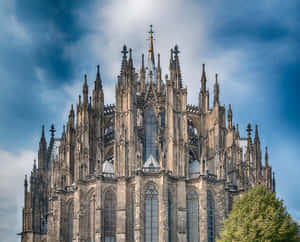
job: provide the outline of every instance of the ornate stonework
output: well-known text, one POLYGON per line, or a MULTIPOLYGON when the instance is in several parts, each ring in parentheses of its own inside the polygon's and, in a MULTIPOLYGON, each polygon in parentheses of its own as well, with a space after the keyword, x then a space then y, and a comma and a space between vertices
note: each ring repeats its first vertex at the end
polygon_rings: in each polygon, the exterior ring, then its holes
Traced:
POLYGON ((187 105, 187 89, 182 87, 178 45, 171 50, 170 56, 169 73, 162 81, 159 55, 155 66, 153 39, 153 32, 151 27, 147 63, 144 63, 144 55, 139 73, 134 68, 131 49, 123 46, 121 70, 115 87, 116 99, 114 105, 104 105, 104 96, 99 66, 97 72, 94 88, 90 99, 86 75, 82 92, 75 110, 71 107, 67 123, 60 138, 54 138, 55 128, 51 127, 51 139, 48 147, 44 134, 44 126, 39 146, 38 166, 34 165, 29 181, 25 178, 24 189, 23 228, 21 234, 22 242, 97 241, 214 241, 223 227, 222 222, 231 209, 233 198, 256 184, 264 184, 275 192, 275 179, 268 161, 268 155, 266 150, 264 166, 262 162, 262 155, 257 125, 253 141, 251 135, 251 124, 247 127, 248 137, 240 138, 238 126, 233 124, 231 105, 227 113, 227 126, 225 106, 221 105, 219 98, 219 87, 217 74, 214 86, 213 107, 209 103, 209 92, 206 87, 206 72, 203 64, 198 106, 187 105))

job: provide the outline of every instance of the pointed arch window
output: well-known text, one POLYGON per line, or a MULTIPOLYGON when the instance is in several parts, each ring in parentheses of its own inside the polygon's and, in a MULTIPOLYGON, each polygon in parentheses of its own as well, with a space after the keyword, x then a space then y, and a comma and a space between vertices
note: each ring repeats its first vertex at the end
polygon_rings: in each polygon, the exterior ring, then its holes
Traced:
POLYGON ((107 242, 115 242, 116 240, 116 197, 113 191, 108 191, 105 193, 104 204, 104 241, 107 242))
POLYGON ((157 152, 156 139, 157 133, 156 135, 157 129, 157 122, 155 114, 153 110, 153 108, 149 107, 151 108, 147 108, 145 112, 144 125, 145 134, 144 149, 144 162, 148 161, 146 160, 152 155, 157 161, 157 152))
POLYGON ((145 198, 145 242, 157 242, 158 240, 158 193, 154 185, 150 184, 147 189, 146 191, 145 198))
POLYGON ((74 204, 72 200, 69 204, 68 208, 67 227, 68 225, 67 230, 68 228, 67 237, 67 242, 72 242, 73 240, 73 225, 74 209, 74 204))
POLYGON ((199 240, 199 202, 197 193, 194 191, 190 191, 187 195, 187 238, 188 242, 198 242, 199 240))
POLYGON ((95 198, 93 194, 89 202, 89 217, 88 221, 89 235, 89 240, 90 242, 94 242, 95 240, 95 198))
POLYGON ((208 242, 214 242, 215 238, 214 231, 214 203, 212 194, 210 190, 208 190, 207 193, 207 226, 208 232, 207 230, 208 238, 208 242))

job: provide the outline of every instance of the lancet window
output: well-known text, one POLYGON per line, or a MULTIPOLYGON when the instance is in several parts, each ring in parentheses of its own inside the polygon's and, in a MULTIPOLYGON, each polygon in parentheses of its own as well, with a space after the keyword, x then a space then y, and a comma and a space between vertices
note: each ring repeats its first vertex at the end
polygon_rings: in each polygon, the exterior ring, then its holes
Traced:
POLYGON ((152 156, 157 160, 157 152, 156 139, 157 133, 156 135, 157 129, 157 122, 155 114, 152 108, 148 108, 145 112, 144 124, 145 132, 144 152, 144 159, 145 163, 148 159, 148 158, 152 156))

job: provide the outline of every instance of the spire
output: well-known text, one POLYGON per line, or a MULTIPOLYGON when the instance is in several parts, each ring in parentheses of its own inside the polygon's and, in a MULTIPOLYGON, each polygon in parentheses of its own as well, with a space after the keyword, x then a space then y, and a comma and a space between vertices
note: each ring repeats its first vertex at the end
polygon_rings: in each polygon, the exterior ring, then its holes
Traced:
POLYGON ((100 74, 100 67, 101 66, 97 65, 97 71, 95 83, 95 90, 103 89, 102 88, 102 82, 100 74))
POLYGON ((182 87, 181 78, 181 74, 180 65, 179 58, 178 54, 180 53, 178 46, 179 45, 175 45, 174 50, 175 64, 174 62, 175 66, 176 82, 176 86, 177 88, 181 88, 182 87))
POLYGON ((148 62, 153 64, 154 65, 155 65, 154 52, 153 44, 153 40, 156 40, 153 37, 154 30, 153 32, 152 28, 153 26, 151 23, 150 28, 150 29, 148 33, 149 33, 149 38, 146 40, 149 40, 148 58, 148 62))
POLYGON ((239 124, 237 124, 236 127, 236 139, 239 139, 240 138, 239 131, 239 124))
POLYGON ((124 45, 122 50, 121 53, 123 54, 121 68, 121 75, 124 73, 126 73, 127 65, 127 56, 128 50, 127 52, 127 47, 128 46, 124 45))
POLYGON ((251 148, 252 144, 251 137, 251 133, 252 129, 251 128, 251 124, 249 123, 246 130, 248 133, 248 138, 247 149, 246 153, 247 161, 250 162, 251 148))
POLYGON ((201 92, 205 92, 206 90, 206 81, 207 83, 205 68, 205 64, 202 64, 202 69, 201 84, 201 92))
POLYGON ((142 65, 140 71, 140 78, 141 86, 141 90, 144 90, 145 86, 145 69, 144 58, 144 54, 142 54, 142 65))
MULTIPOLYGON (((42 169, 45 168, 46 170, 47 166, 46 160, 47 152, 47 146, 45 136, 44 125, 42 125, 42 131, 41 138, 39 143, 38 158, 38 167, 42 169)), ((35 163, 35 160, 34 161, 35 163)))
POLYGON ((142 54, 142 61, 141 72, 144 72, 145 71, 144 58, 144 54, 142 54))
POLYGON ((268 158, 268 149, 266 145, 265 150, 265 167, 269 167, 268 158))
POLYGON ((26 188, 25 190, 27 191, 28 182, 27 175, 28 174, 25 174, 24 185, 26 188))
POLYGON ((83 93, 83 103, 84 105, 88 105, 88 87, 87 80, 87 76, 85 73, 84 78, 83 93))
POLYGON ((129 59, 128 64, 129 70, 132 70, 133 66, 132 54, 132 50, 130 47, 129 52, 129 59))
POLYGON ((232 127, 232 113, 231 104, 229 104, 228 115, 228 128, 231 129, 232 127))
POLYGON ((218 104, 219 104, 219 89, 218 78, 218 74, 216 74, 216 79, 214 87, 214 106, 218 104))
POLYGON ((255 134, 254 143, 256 144, 260 144, 260 142, 258 132, 258 126, 257 124, 255 130, 255 134))
POLYGON ((170 76, 169 76, 171 83, 173 82, 174 78, 173 79, 174 75, 174 62, 173 55, 174 53, 172 47, 170 50, 170 55, 169 68, 170 76))
POLYGON ((157 91, 160 92, 161 90, 161 72, 160 59, 160 55, 158 52, 158 57, 157 70, 157 74, 156 72, 157 76, 156 78, 157 82, 157 91))

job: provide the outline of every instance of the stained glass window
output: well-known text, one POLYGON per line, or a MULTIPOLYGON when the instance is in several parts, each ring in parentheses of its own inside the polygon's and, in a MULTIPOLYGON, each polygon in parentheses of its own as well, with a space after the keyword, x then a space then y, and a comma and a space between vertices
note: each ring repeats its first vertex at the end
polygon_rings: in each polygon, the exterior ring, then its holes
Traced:
POLYGON ((108 191, 105 193, 104 206, 104 241, 107 242, 115 242, 116 240, 115 233, 116 235, 116 199, 115 195, 112 191, 108 191))
POLYGON ((208 236, 208 242, 214 242, 214 205, 213 198, 212 194, 210 190, 208 190, 207 193, 207 224, 208 232, 207 230, 208 236))
POLYGON ((145 242, 157 242, 158 240, 158 193, 154 185, 152 184, 151 183, 146 191, 145 198, 145 242))
POLYGON ((187 240, 190 242, 198 242, 199 240, 199 209, 198 196, 196 192, 194 191, 190 191, 192 192, 188 192, 187 197, 187 240))
POLYGON ((156 118, 154 112, 152 108, 148 108, 145 112, 144 125, 145 133, 144 152, 144 161, 145 161, 152 155, 156 160, 157 158, 157 152, 156 139, 157 123, 156 118))

